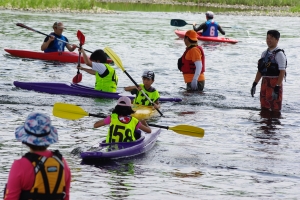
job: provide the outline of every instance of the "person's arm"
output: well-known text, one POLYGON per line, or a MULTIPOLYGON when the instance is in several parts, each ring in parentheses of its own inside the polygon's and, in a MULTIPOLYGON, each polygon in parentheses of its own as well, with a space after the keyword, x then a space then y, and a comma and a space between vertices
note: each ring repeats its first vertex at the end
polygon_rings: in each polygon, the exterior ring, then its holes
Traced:
POLYGON ((77 45, 75 44, 70 45, 72 44, 66 44, 66 48, 71 52, 73 52, 77 47, 77 45))
POLYGON ((63 158, 64 167, 65 173, 65 183, 66 183, 65 187, 66 197, 65 196, 64 200, 69 200, 70 198, 70 192, 71 176, 71 171, 65 159, 63 158))
POLYGON ((105 117, 107 118, 98 121, 94 124, 94 128, 97 128, 105 125, 110 124, 111 120, 111 117, 109 116, 105 117))
POLYGON ((286 56, 282 53, 284 52, 278 52, 276 55, 275 60, 277 61, 279 70, 280 70, 280 73, 278 77, 277 84, 277 85, 281 86, 283 80, 285 75, 286 61, 286 56))
POLYGON ((196 68, 194 76, 191 83, 191 87, 193 90, 197 90, 198 88, 198 79, 202 70, 202 62, 200 61, 196 61, 194 62, 196 67, 196 68))
POLYGON ((14 200, 19 199, 21 191, 24 190, 30 190, 34 182, 34 170, 30 161, 25 158, 21 158, 20 160, 15 160, 10 170, 7 185, 7 191, 8 191, 4 197, 5 200, 14 200))
POLYGON ((194 31, 199 32, 197 31, 204 30, 205 29, 207 25, 205 24, 207 23, 203 23, 197 27, 194 25, 196 25, 194 22, 193 27, 194 31))
POLYGON ((260 72, 258 71, 257 70, 256 76, 254 82, 257 83, 259 82, 262 76, 260 72))
POLYGON ((151 128, 150 128, 145 120, 140 120, 141 123, 139 129, 140 129, 145 132, 147 133, 151 133, 151 128))
POLYGON ((123 90, 127 91, 131 91, 135 89, 137 89, 137 87, 135 86, 128 86, 123 88, 125 89, 123 90))
POLYGON ((85 64, 91 67, 92 67, 92 62, 88 57, 85 52, 83 48, 80 48, 78 51, 82 53, 84 60, 85 64))
POLYGON ((80 67, 82 66, 77 66, 77 69, 84 71, 92 75, 95 75, 96 73, 94 70, 86 68, 80 67))
POLYGON ((41 50, 43 51, 46 50, 51 42, 54 41, 55 37, 51 35, 49 38, 49 36, 47 37, 46 38, 41 46, 41 50))
POLYGON ((280 70, 280 73, 278 77, 277 84, 275 85, 281 86, 283 80, 285 75, 285 70, 280 70))
POLYGON ((160 107, 160 103, 157 99, 154 103, 153 101, 154 105, 153 105, 155 109, 159 109, 160 107))
POLYGON ((218 31, 223 35, 225 35, 225 31, 222 29, 220 25, 218 25, 218 31))

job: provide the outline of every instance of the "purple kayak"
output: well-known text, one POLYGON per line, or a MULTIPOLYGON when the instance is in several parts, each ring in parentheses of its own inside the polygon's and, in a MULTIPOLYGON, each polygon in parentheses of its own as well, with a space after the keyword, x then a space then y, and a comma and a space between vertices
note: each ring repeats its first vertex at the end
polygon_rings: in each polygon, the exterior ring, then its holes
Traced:
POLYGON ((142 132, 140 137, 138 140, 131 142, 108 143, 105 143, 105 137, 99 145, 99 147, 93 151, 81 152, 81 155, 80 153, 82 159, 115 159, 135 156, 144 153, 148 151, 154 146, 161 131, 161 129, 152 129, 152 133, 150 134, 146 134, 142 132))
MULTIPOLYGON (((120 93, 112 93, 108 92, 98 91, 91 87, 84 86, 79 84, 68 83, 62 82, 23 82, 15 81, 13 82, 15 86, 23 89, 30 90, 52 94, 70 95, 87 97, 98 98, 106 98, 117 99, 121 96, 120 93)), ((179 102, 183 100, 180 98, 164 97, 160 97, 159 101, 164 102, 168 101, 179 102)), ((129 98, 133 99, 135 97, 132 95, 128 95, 129 98)))

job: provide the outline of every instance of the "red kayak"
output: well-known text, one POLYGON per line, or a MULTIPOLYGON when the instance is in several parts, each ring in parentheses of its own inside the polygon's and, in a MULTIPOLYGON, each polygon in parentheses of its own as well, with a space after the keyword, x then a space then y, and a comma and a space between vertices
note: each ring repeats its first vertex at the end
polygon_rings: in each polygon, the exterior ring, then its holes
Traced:
MULTIPOLYGON (((75 52, 66 52, 68 51, 61 52, 57 52, 45 53, 41 51, 40 52, 27 50, 6 49, 5 49, 4 50, 14 56, 24 58, 32 59, 36 59, 52 61, 56 61, 66 63, 77 63, 78 61, 78 56, 79 54, 75 52)), ((84 63, 84 60, 82 55, 81 58, 81 63, 84 63)), ((113 61, 110 59, 108 59, 108 63, 110 63, 113 61)))
MULTIPOLYGON (((224 37, 214 37, 202 36, 201 32, 197 32, 198 36, 197 35, 198 40, 204 41, 219 42, 223 42, 230 43, 234 44, 238 42, 237 40, 224 37)), ((175 34, 180 38, 184 38, 186 31, 182 30, 175 30, 175 34)))

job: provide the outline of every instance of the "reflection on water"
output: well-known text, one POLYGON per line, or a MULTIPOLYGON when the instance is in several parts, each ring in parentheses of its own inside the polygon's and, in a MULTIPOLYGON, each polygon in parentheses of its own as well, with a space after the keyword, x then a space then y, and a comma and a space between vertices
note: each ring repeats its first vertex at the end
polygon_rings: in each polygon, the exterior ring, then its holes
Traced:
POLYGON ((280 123, 281 116, 281 112, 276 112, 265 109, 262 109, 259 113, 260 118, 257 122, 258 126, 258 131, 255 133, 253 133, 253 136, 258 139, 261 144, 265 143, 267 144, 278 145, 279 140, 282 136, 280 132, 282 128, 281 121, 280 123))
POLYGON ((104 196, 108 197, 111 199, 125 199, 125 198, 130 196, 129 190, 130 191, 135 189, 135 185, 129 181, 129 177, 132 176, 137 175, 134 163, 131 159, 127 160, 128 159, 120 159, 116 160, 106 159, 93 159, 89 160, 82 160, 81 165, 90 165, 94 167, 95 169, 93 170, 99 169, 104 173, 109 174, 109 180, 105 180, 108 185, 110 189, 109 190, 104 196))
POLYGON ((280 130, 281 127, 278 127, 282 124, 280 122, 281 112, 277 112, 271 111, 264 109, 263 108, 260 112, 261 120, 259 123, 261 124, 261 127, 259 129, 263 131, 266 135, 272 134, 276 134, 278 131, 276 130, 280 130))

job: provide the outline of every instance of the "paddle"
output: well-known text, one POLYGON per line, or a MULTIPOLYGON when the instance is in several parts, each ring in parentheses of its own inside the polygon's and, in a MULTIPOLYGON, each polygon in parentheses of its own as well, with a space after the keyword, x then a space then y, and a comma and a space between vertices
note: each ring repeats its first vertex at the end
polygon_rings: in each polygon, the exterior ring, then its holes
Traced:
MULTIPOLYGON (((170 24, 172 26, 182 27, 186 25, 194 25, 189 23, 188 23, 185 21, 181 19, 171 19, 170 24)), ((223 27, 222 25, 222 28, 233 28, 231 27, 223 27)))
MULTIPOLYGON (((113 61, 118 67, 122 69, 122 70, 130 79, 135 85, 136 87, 140 87, 139 86, 127 72, 123 66, 121 61, 119 57, 113 52, 113 50, 108 47, 106 47, 105 46, 104 51, 113 61)), ((141 91, 143 94, 152 105, 153 105, 153 104, 152 100, 148 97, 142 89, 141 91)), ((162 117, 163 115, 159 109, 155 108, 159 113, 162 117)))
MULTIPOLYGON (((103 118, 107 117, 102 115, 92 114, 87 112, 80 107, 72 104, 60 103, 55 103, 53 107, 53 114, 54 116, 66 119, 72 120, 76 120, 86 116, 91 116, 96 117, 103 118)), ((154 124, 149 124, 149 126, 157 127, 162 128, 169 130, 172 130, 177 133, 180 134, 196 137, 204 137, 204 129, 189 125, 178 125, 173 127, 156 125, 154 124)))
MULTIPOLYGON (((16 25, 21 27, 24 28, 25 28, 32 31, 43 35, 48 36, 50 37, 51 35, 46 34, 36 30, 25 25, 21 23, 17 23, 16 25)), ((54 38, 56 39, 67 44, 71 44, 67 42, 58 38, 54 38)), ((94 52, 84 49, 86 51, 90 53, 92 53, 94 52)))
MULTIPOLYGON (((81 49, 85 42, 85 37, 79 29, 77 32, 77 37, 80 43, 80 45, 79 49, 81 49)), ((82 73, 80 73, 79 68, 78 68, 76 76, 74 77, 72 81, 77 84, 77 83, 81 82, 82 78, 82 73)), ((80 66, 81 60, 81 52, 79 52, 78 63, 78 67, 80 66)))

